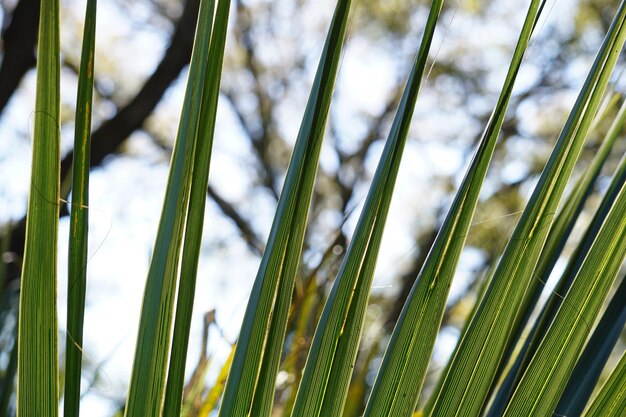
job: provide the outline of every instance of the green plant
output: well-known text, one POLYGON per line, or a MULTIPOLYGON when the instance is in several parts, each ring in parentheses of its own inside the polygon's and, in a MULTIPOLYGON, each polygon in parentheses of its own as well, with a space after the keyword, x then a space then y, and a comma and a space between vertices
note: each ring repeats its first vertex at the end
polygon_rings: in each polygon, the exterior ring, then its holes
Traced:
MULTIPOLYGON (((585 367, 588 356, 580 356, 588 337, 609 353, 617 338, 598 338, 607 328, 618 334, 624 324, 623 290, 618 290, 602 320, 593 328, 626 256, 626 157, 622 159, 596 215, 572 257, 554 298, 547 304, 527 347, 520 354, 514 347, 523 343, 522 330, 538 300, 539 282, 551 272, 611 147, 620 136, 626 112, 623 104, 597 157, 567 195, 566 188, 594 120, 603 118, 602 98, 614 99, 606 90, 626 38, 626 1, 621 2, 585 83, 505 250, 495 262, 454 354, 430 401, 420 406, 426 416, 548 416, 575 394, 581 414, 608 354, 597 365, 585 367), (593 374, 585 380, 584 399, 566 388, 569 381, 593 374)), ((134 362, 124 416, 179 416, 183 409, 185 367, 208 180, 230 6, 230 0, 202 0, 184 103, 171 163, 166 194, 145 288, 134 362)), ((219 417, 272 416, 275 387, 293 308, 293 297, 326 124, 350 15, 351 0, 338 0, 286 176, 273 223, 232 358, 205 402, 204 416, 217 407, 219 417)), ((59 0, 41 1, 32 175, 21 292, 17 352, 17 416, 57 416, 59 396, 58 387, 56 296, 56 243, 60 200, 59 101, 59 0)), ((443 1, 433 0, 418 52, 401 98, 378 166, 352 238, 318 320, 299 385, 285 414, 296 417, 339 416, 345 410, 384 226, 443 1)), ((500 133, 516 79, 545 2, 532 0, 500 95, 469 166, 389 340, 364 411, 366 417, 411 417, 416 410, 450 287, 500 133)), ((78 416, 87 238, 86 231, 91 95, 93 80, 95 1, 89 1, 81 66, 74 154, 70 287, 65 386, 65 415, 78 416)), ((619 416, 626 406, 624 356, 585 415, 619 416)))

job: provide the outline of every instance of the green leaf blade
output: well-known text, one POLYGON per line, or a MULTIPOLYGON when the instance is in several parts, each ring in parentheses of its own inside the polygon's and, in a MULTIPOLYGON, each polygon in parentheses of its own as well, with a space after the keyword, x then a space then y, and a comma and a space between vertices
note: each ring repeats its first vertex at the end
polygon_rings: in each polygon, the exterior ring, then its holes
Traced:
POLYGON ((621 417, 626 406, 626 352, 624 352, 621 357, 618 364, 614 369, 587 411, 583 417, 621 417))
POLYGON ((448 292, 468 232, 479 195, 500 131, 516 77, 538 16, 541 10, 540 0, 531 3, 509 70, 503 89, 475 156, 461 185, 456 197, 405 305, 394 330, 366 407, 365 416, 411 416, 417 403, 445 306, 448 292))
POLYGON ((212 22, 209 17, 213 11, 209 0, 201 2, 188 80, 178 132, 172 158, 164 203, 145 288, 135 354, 125 413, 126 417, 148 417, 161 415, 164 398, 172 321, 181 244, 189 199, 195 144, 200 114, 212 22))
POLYGON ((270 413, 274 392, 274 385, 284 338, 288 311, 294 284, 296 270, 300 259, 309 207, 318 164, 322 141, 345 36, 351 0, 339 0, 336 7, 292 156, 268 241, 246 310, 234 357, 219 412, 219 417, 245 417, 253 410, 256 416, 266 416, 270 413))
MULTIPOLYGON (((193 178, 191 187, 189 209, 185 231, 179 287, 174 329, 164 404, 163 417, 176 417, 180 415, 183 395, 185 368, 195 293, 197 271, 201 246, 211 154, 214 135, 222 67, 230 6, 230 0, 219 0, 217 8, 208 59, 210 70, 206 72, 202 103, 202 111, 196 144, 193 178)), ((208 7, 213 12, 215 2, 211 0, 208 7)), ((213 20, 212 12, 209 19, 213 20)))
POLYGON ((311 416, 341 415, 343 409, 360 339, 364 316, 385 222, 403 151, 420 87, 435 27, 443 2, 437 0, 432 3, 422 43, 404 92, 368 195, 351 242, 318 324, 292 411, 292 417, 311 416))
MULTIPOLYGON (((568 237, 593 188, 594 183, 608 157, 613 146, 619 137, 626 122, 626 102, 624 102, 601 145, 589 166, 575 184, 562 209, 556 217, 535 270, 536 275, 542 277, 549 276, 561 253, 568 237)), ((513 330, 516 337, 510 338, 513 343, 517 340, 537 302, 541 293, 542 286, 540 280, 532 280, 519 310, 526 313, 521 315, 514 324, 513 330)))
MULTIPOLYGON (((609 210, 614 202, 621 186, 626 179, 626 165, 622 162, 615 174, 592 220, 572 255, 554 290, 542 309, 523 345, 500 388, 490 408, 488 416, 493 417, 500 416, 504 411, 506 404, 519 380, 550 326, 558 309, 562 305, 563 298, 558 294, 564 294, 568 291, 603 223, 609 210)), ((594 183, 586 181, 600 168, 595 166, 599 157, 604 158, 599 151, 591 166, 587 169, 574 188, 573 192, 558 217, 562 218, 571 217, 570 222, 574 222, 576 218, 565 212, 569 209, 573 210, 574 204, 582 204, 581 195, 590 193, 594 183)), ((533 303, 527 304, 522 303, 521 309, 529 309, 533 308, 533 303)), ((624 118, 624 114, 620 113, 617 122, 624 118)), ((556 222, 553 228, 557 226, 556 222)), ((554 230, 549 233, 553 234, 554 230)), ((559 233, 558 229, 555 234, 559 233)))
POLYGON ((89 0, 86 9, 77 98, 75 137, 74 145, 72 197, 71 206, 69 252, 67 314, 67 324, 65 372, 64 417, 75 417, 79 416, 82 360, 83 332, 87 268, 89 183, 92 100, 93 94, 96 17, 97 0, 89 0))
POLYGON ((58 415, 58 363, 56 294, 57 276, 57 245, 60 196, 60 75, 59 0, 42 0, 40 7, 39 42, 37 56, 37 88, 34 118, 32 174, 28 206, 25 249, 21 282, 18 346, 18 368, 17 417, 52 417, 58 415))
POLYGON ((615 279, 626 254, 626 184, 622 184, 620 194, 605 221, 571 288, 567 294, 549 330, 523 376, 505 412, 504 417, 536 415, 546 415, 553 412, 563 391, 597 315, 615 279))
POLYGON ((562 415, 581 415, 592 394, 593 390, 612 351, 620 336, 626 322, 626 279, 623 279, 585 347, 570 377, 567 385, 556 408, 556 413, 562 415))
POLYGON ((530 281, 566 183, 570 176, 596 112, 622 46, 626 32, 623 27, 625 7, 623 1, 619 10, 560 137, 547 165, 500 261, 493 280, 457 349, 432 412, 432 417, 475 416, 479 414, 490 390, 521 300, 530 281))

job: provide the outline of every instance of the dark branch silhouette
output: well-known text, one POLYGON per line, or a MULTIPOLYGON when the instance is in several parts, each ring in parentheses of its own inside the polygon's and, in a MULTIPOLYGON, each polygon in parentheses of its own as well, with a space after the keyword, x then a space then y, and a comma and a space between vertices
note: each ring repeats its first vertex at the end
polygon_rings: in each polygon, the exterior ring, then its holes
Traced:
POLYGON ((35 48, 37 40, 39 17, 40 0, 21 0, 16 6, 10 18, 10 23, 2 33, 3 45, 3 56, 0 68, 0 115, 5 108, 9 100, 17 89, 23 77, 30 69, 34 68, 36 63, 35 48))
MULTIPOLYGON (((159 65, 133 99, 110 119, 106 121, 92 134, 91 168, 101 165, 107 156, 113 154, 130 135, 134 131, 142 127, 143 123, 156 107, 165 92, 189 62, 191 54, 199 4, 199 0, 187 0, 183 11, 169 45, 159 65)), ((9 272, 9 277, 14 280, 19 274, 19 264, 24 250, 26 219, 25 217, 14 225, 11 235, 10 251, 15 255, 16 262, 10 265, 9 272)), ((71 172, 72 154, 70 153, 63 160, 61 164, 61 177, 63 182, 71 172)), ((28 16, 32 21, 38 12, 28 16)), ((62 215, 67 214, 67 210, 62 210, 62 215)), ((21 4, 31 0, 22 0, 21 4)))

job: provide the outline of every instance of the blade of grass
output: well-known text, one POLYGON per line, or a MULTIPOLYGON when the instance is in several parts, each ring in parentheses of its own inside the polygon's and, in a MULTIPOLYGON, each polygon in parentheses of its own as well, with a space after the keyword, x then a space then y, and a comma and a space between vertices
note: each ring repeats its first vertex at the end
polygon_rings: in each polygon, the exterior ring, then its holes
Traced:
POLYGON ((26 228, 26 239, 21 281, 18 346, 17 417, 49 417, 58 415, 58 357, 56 295, 57 273, 57 249, 60 190, 60 75, 59 0, 42 0, 40 6, 40 20, 38 37, 36 105, 34 113, 33 150, 32 169, 26 228))
POLYGON ((363 319, 385 223, 403 151, 425 68, 436 23, 444 1, 435 0, 432 4, 419 52, 407 83, 360 217, 352 239, 317 326, 293 409, 292 417, 309 417, 341 415, 346 397, 363 325, 363 319))
POLYGON ((365 417, 384 416, 411 416, 416 406, 444 311, 449 288, 468 232, 483 182, 493 154, 511 95, 514 83, 543 4, 540 0, 535 0, 531 4, 523 26, 501 94, 471 164, 421 271, 411 291, 392 334, 365 410, 365 417))
POLYGON ((160 415, 163 403, 166 379, 172 320, 181 243, 191 184, 191 179, 196 137, 198 126, 207 65, 207 60, 212 23, 211 16, 213 12, 211 0, 203 0, 201 3, 187 85, 180 122, 172 159, 164 203, 145 288, 133 367, 125 413, 126 417, 147 417, 160 415))
POLYGON ((622 355, 620 360, 587 411, 583 417, 623 417, 623 412, 626 408, 626 350, 622 355))
POLYGON ((585 259, 551 326, 524 374, 511 399, 503 416, 506 417, 538 415, 551 415, 558 402, 598 313, 618 273, 626 254, 626 184, 622 184, 620 192, 588 254, 585 259))
POLYGON ((359 369, 355 370, 347 392, 345 404, 342 417, 353 417, 362 416, 362 408, 369 386, 368 379, 373 362, 380 356, 380 345, 382 341, 382 331, 381 336, 369 346, 369 352, 366 353, 364 358, 360 361, 359 369))
POLYGON ((256 417, 269 415, 273 399, 276 375, 282 350, 289 307, 291 301, 296 271, 299 263, 314 181, 316 175, 322 140, 345 35, 351 0, 339 0, 337 4, 293 153, 268 241, 246 310, 236 350, 218 417, 244 417, 252 413, 256 417))
POLYGON ((80 67, 79 70, 74 143, 73 174, 70 226, 68 277, 67 322, 65 370, 64 417, 75 417, 79 416, 81 380, 83 335, 88 247, 88 200, 90 158, 91 124, 94 71, 96 15, 97 0, 89 0, 86 7, 80 67))
MULTIPOLYGON (((622 105, 594 158, 589 166, 575 184, 562 209, 556 217, 545 244, 540 258, 534 272, 537 277, 548 277, 561 254, 570 233, 588 197, 593 190, 593 186, 616 141, 621 135, 626 119, 626 100, 622 105)), ((511 338, 512 343, 518 340, 520 335, 539 299, 543 286, 540 280, 532 280, 520 306, 520 314, 513 327, 513 333, 516 337, 511 338)))
MULTIPOLYGON (((563 299, 557 295, 566 293, 599 230, 603 220, 613 203, 626 175, 626 170, 620 169, 616 174, 597 212, 575 251, 555 290, 547 301, 507 374, 490 406, 488 417, 497 417, 502 414, 509 398, 550 325, 563 299)), ((520 309, 520 315, 524 314, 528 317, 534 308, 541 292, 540 284, 544 284, 561 252, 569 233, 573 227, 586 198, 592 191, 595 180, 608 156, 611 148, 620 134, 626 119, 626 102, 625 102, 610 129, 600 149, 589 166, 574 187, 550 232, 547 242, 534 274, 542 279, 532 281, 529 289, 520 309), (536 291, 534 295, 527 295, 532 291, 536 291)), ((517 339, 521 335, 522 327, 517 329, 517 339)), ((521 326, 526 323, 516 321, 516 325, 521 326)), ((509 349, 513 349, 514 343, 510 342, 509 349)), ((501 363, 501 369, 506 364, 501 363)))
MULTIPOLYGON (((182 402, 186 360, 194 301, 197 271, 201 246, 211 154, 215 126, 228 19, 230 0, 219 0, 217 8, 213 32, 211 38, 208 61, 211 70, 206 72, 202 103, 202 116, 199 127, 195 155, 194 170, 183 249, 182 261, 174 329, 163 413, 164 417, 179 417, 182 402)), ((209 7, 213 11, 214 1, 210 0, 209 7)))
MULTIPOLYGON (((461 329, 459 338, 455 347, 454 351, 457 349, 459 344, 468 328, 472 318, 475 314, 480 304, 480 301, 483 297, 492 279, 495 272, 495 263, 491 263, 487 271, 485 271, 483 280, 480 285, 476 300, 461 329)), ((445 375, 447 374, 451 361, 447 361, 444 368, 441 372, 436 384, 430 396, 422 408, 422 416, 430 416, 439 392, 440 392, 443 385, 445 375)))
POLYGON ((502 257, 490 286, 455 353, 432 412, 433 417, 448 417, 461 415, 472 417, 479 414, 489 392, 503 354, 518 308, 529 283, 533 278, 533 270, 537 262, 562 194, 580 152, 591 123, 595 116, 609 79, 623 45, 626 32, 623 26, 626 8, 623 1, 603 44, 545 169, 502 257))
POLYGON ((622 279, 618 288, 592 335, 583 352, 579 358, 555 411, 556 415, 580 416, 589 400, 605 365, 615 345, 618 340, 626 322, 626 279, 622 279))
MULTIPOLYGON (((489 410, 488 417, 498 417, 502 415, 512 393, 528 364, 538 348, 563 301, 561 294, 566 294, 569 289, 602 225, 607 214, 614 202, 621 187, 626 180, 626 164, 622 162, 590 224, 584 234, 580 242, 574 251, 562 275, 534 324, 521 350, 503 382, 495 399, 489 410)), ((578 380, 574 384, 578 385, 578 380)))

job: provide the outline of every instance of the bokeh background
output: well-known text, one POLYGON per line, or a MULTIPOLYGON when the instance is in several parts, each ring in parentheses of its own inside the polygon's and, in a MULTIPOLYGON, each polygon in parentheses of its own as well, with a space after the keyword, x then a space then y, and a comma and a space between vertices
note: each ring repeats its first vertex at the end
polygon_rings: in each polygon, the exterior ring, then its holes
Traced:
MULTIPOLYGON (((123 406, 131 365, 145 278, 156 231, 180 111, 199 0, 109 0, 98 4, 90 214, 90 253, 84 350, 83 411, 87 416, 112 416, 123 406)), ((212 387, 235 341, 270 225, 334 6, 331 0, 233 0, 222 82, 188 368, 189 377, 201 380, 202 393, 212 387)), ((526 1, 490 0, 449 0, 444 6, 400 172, 375 276, 365 332, 345 417, 358 416, 364 394, 371 384, 389 334, 426 255, 496 101, 527 7, 526 1)), ((288 405, 314 330, 314 325, 351 235, 419 42, 430 3, 424 0, 355 0, 324 144, 296 292, 276 401, 288 405)), ((455 344, 490 262, 501 252, 549 154, 606 31, 617 2, 609 0, 549 0, 533 44, 527 53, 454 283, 426 384, 432 386, 455 344)), ((38 0, 3 0, 0 80, 0 283, 5 295, 0 345, 0 371, 6 368, 12 348, 28 192, 34 102, 38 0)), ((62 120, 63 175, 70 168, 77 80, 85 3, 80 0, 62 0, 62 120)), ((61 201, 59 306, 60 340, 64 341, 68 207, 61 201)), ((578 174, 595 151, 608 122, 600 122, 584 148, 578 174)), ((607 178, 626 148, 625 140, 620 140, 595 188, 600 192, 608 185, 607 178)), ((625 87, 618 74, 612 82, 616 92, 625 87)), ((592 194, 587 205, 593 210, 599 200, 592 194)), ((615 352, 623 352, 626 338, 622 337, 615 352)), ((66 174, 63 193, 71 201, 66 174)), ((583 226, 590 216, 584 211, 579 222, 583 226)), ((572 241, 581 233, 575 228, 572 241)))

